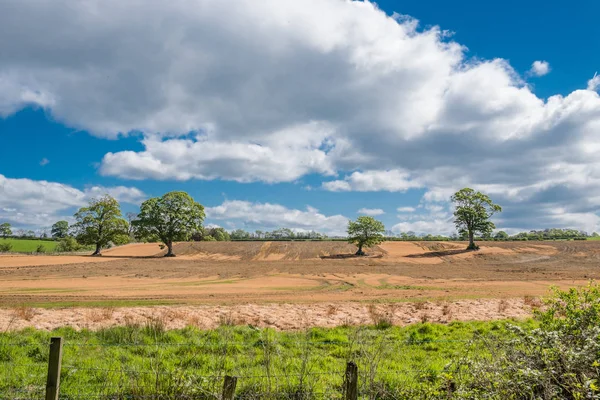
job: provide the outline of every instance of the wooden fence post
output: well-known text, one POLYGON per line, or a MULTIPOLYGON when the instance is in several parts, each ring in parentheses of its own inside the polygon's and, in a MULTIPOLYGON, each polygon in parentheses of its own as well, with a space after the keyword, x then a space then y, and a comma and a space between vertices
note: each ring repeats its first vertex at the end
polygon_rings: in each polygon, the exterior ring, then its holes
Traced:
POLYGON ((357 365, 353 362, 348 362, 345 374, 344 388, 345 394, 345 400, 358 400, 358 369, 357 365))
POLYGON ((45 400, 58 400, 59 398, 60 379, 62 356, 63 337, 58 337, 51 338, 48 369, 46 388, 46 393, 45 400))
POLYGON ((224 381, 223 387, 222 400, 233 400, 234 398, 237 382, 237 377, 227 376, 225 376, 224 381))

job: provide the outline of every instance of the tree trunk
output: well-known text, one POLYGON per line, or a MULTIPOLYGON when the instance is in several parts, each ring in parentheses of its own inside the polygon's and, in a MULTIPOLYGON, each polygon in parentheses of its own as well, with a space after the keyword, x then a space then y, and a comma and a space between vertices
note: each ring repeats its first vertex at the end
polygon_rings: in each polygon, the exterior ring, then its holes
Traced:
POLYGON ((166 254, 165 253, 165 257, 175 257, 175 255, 172 250, 173 245, 172 241, 170 241, 166 243, 168 250, 166 254))
POLYGON ((364 256, 365 254, 363 250, 362 251, 363 244, 361 243, 359 243, 357 253, 356 251, 355 255, 360 256, 364 256))
POLYGON ((469 232, 469 244, 467 248, 467 250, 479 250, 479 247, 475 244, 474 239, 474 232, 470 231, 469 232))
POLYGON ((94 256, 101 256, 101 246, 100 244, 96 244, 96 248, 93 254, 91 255, 94 256))

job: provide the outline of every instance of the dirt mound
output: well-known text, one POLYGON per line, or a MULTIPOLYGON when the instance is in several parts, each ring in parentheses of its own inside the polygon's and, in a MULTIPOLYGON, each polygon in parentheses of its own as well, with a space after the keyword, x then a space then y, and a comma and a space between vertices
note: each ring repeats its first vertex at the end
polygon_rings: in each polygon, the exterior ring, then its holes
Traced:
POLYGON ((163 253, 164 251, 160 249, 159 244, 155 243, 133 243, 101 251, 103 256, 116 257, 151 257, 159 255, 163 253))
MULTIPOLYGON (((253 261, 305 260, 310 259, 317 259, 341 255, 353 255, 356 251, 356 246, 343 242, 273 242, 203 242, 181 243, 174 246, 174 252, 182 259, 208 260, 217 261, 221 260, 230 261, 236 260, 253 261)), ((381 254, 380 249, 373 249, 377 254, 381 254)))

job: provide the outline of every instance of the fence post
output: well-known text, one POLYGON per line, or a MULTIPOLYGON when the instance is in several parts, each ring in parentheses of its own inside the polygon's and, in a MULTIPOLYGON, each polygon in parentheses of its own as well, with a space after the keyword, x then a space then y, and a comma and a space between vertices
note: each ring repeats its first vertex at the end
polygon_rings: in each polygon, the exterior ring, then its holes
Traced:
POLYGON ((353 362, 348 362, 346 368, 344 386, 345 400, 358 400, 358 369, 357 365, 353 362))
POLYGON ((51 337, 48 370, 46 388, 46 393, 45 400, 58 400, 59 396, 60 378, 62 355, 63 337, 51 337))
POLYGON ((227 376, 225 376, 224 381, 223 387, 222 400, 233 400, 234 398, 237 382, 237 377, 227 376))

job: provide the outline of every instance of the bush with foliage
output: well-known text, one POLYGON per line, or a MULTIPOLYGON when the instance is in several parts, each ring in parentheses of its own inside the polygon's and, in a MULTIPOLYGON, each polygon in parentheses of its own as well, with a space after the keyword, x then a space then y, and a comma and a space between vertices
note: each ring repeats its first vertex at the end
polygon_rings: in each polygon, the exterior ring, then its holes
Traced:
POLYGON ((507 340, 495 340, 487 343, 491 354, 487 359, 468 362, 467 369, 472 379, 459 390, 463 398, 518 399, 600 399, 600 287, 593 283, 584 288, 574 288, 567 291, 561 291, 555 288, 553 296, 545 302, 545 307, 534 314, 539 322, 539 328, 529 330, 516 326, 509 326, 515 336, 507 340))
POLYGON ((12 248, 12 243, 8 242, 4 242, 6 243, 0 243, 0 252, 10 252, 12 248))
POLYGON ((81 247, 75 238, 71 237, 67 237, 62 239, 58 242, 58 243, 56 247, 56 252, 70 252, 77 251, 81 249, 81 247))
POLYGON ((45 253, 46 250, 44 245, 40 244, 41 245, 38 245, 36 249, 36 253, 45 253))

